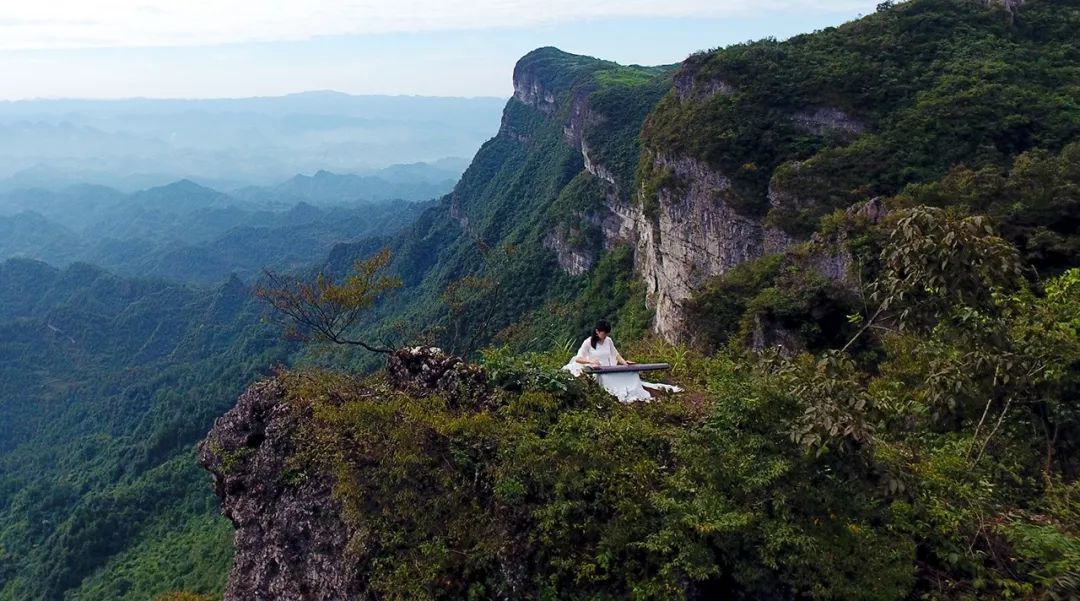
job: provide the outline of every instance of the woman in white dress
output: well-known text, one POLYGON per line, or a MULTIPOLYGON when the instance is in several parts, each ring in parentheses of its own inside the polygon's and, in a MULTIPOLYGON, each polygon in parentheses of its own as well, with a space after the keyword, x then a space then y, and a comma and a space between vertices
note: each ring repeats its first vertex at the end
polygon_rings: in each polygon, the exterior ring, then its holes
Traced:
POLYGON ((571 370, 576 375, 581 375, 584 366, 596 367, 622 365, 630 365, 634 363, 624 359, 617 350, 612 339, 609 335, 611 330, 610 323, 602 319, 597 322, 592 335, 584 340, 579 349, 577 354, 571 361, 571 370))
MULTIPOLYGON (((562 368, 577 376, 582 375, 585 366, 600 367, 635 364, 621 356, 610 336, 611 326, 606 320, 599 320, 591 336, 583 341, 576 356, 562 368)), ((625 402, 629 401, 648 400, 652 396, 645 388, 677 392, 682 389, 672 386, 642 382, 637 372, 626 372, 593 375, 608 392, 625 402)))

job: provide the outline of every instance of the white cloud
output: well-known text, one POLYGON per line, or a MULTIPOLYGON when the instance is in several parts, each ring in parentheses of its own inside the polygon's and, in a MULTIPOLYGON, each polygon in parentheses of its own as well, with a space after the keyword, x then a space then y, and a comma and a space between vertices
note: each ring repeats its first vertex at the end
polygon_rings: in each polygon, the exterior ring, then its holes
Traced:
POLYGON ((494 0, 0 0, 0 50, 14 50, 173 46, 197 46, 236 43, 301 40, 318 36, 473 29, 527 26, 571 20, 613 17, 721 17, 790 10, 809 12, 855 11, 866 8, 867 0, 823 0, 809 4, 802 0, 494 0))

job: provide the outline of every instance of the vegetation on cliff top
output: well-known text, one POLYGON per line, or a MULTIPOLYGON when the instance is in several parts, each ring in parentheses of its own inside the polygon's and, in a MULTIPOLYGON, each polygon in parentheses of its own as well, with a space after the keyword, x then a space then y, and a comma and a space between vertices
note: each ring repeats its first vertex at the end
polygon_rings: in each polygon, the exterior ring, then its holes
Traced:
POLYGON ((306 371, 282 375, 294 407, 314 416, 292 434, 296 444, 283 485, 290 486, 316 474, 332 474, 343 521, 351 534, 348 561, 356 561, 371 592, 384 599, 681 599, 724 594, 731 598, 881 599, 954 599, 1067 598, 1080 592, 1080 495, 1076 481, 1080 415, 1074 401, 1080 383, 1080 271, 1073 269, 1033 290, 1021 273, 1020 254, 982 218, 919 206, 890 215, 865 303, 854 337, 872 338, 879 354, 872 365, 836 347, 790 357, 731 352, 708 356, 651 343, 631 352, 673 363, 672 378, 688 391, 645 404, 621 405, 594 384, 560 373, 561 353, 522 356, 500 348, 485 352, 483 368, 495 386, 427 396, 397 391, 375 378, 360 383, 345 374, 306 371))

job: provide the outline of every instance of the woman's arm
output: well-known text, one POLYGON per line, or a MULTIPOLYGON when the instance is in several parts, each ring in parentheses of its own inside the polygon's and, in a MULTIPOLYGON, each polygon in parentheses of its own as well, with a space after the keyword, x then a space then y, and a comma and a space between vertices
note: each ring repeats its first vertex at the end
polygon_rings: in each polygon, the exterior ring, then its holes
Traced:
POLYGON ((590 342, 590 339, 586 339, 581 346, 574 360, 578 364, 594 366, 599 366, 599 362, 600 361, 588 358, 588 350, 590 342))
POLYGON ((634 362, 626 360, 622 356, 616 348, 612 339, 612 351, 616 360, 616 365, 633 365, 634 362))

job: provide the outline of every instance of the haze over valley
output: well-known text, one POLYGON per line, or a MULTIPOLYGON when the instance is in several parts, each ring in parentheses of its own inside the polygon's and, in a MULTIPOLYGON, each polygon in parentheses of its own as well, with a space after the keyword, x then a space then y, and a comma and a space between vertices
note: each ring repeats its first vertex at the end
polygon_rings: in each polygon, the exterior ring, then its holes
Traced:
POLYGON ((482 142, 497 132, 503 100, 498 98, 447 98, 395 96, 357 96, 323 90, 278 97, 202 100, 137 99, 129 100, 46 100, 0 101, 0 189, 36 187, 54 188, 77 183, 90 183, 131 191, 188 179, 223 189, 248 185, 273 185, 297 174, 312 174, 320 170, 363 175, 396 164, 448 160, 460 172, 482 142))

